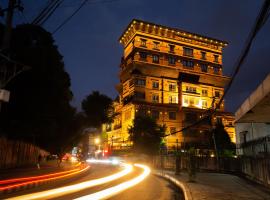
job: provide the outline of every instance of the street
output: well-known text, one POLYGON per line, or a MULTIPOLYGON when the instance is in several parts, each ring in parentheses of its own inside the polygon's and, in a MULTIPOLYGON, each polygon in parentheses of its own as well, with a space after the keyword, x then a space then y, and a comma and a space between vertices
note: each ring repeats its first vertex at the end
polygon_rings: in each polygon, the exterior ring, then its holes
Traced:
MULTIPOLYGON (((147 178, 137 185, 117 194, 117 195, 109 197, 109 199, 138 199, 145 200, 160 199, 164 200, 177 199, 182 199, 180 194, 181 194, 177 188, 167 181, 154 175, 150 174, 147 178)), ((34 193, 37 194, 37 192, 46 191, 66 186, 69 186, 81 183, 87 181, 104 177, 117 173, 122 170, 119 167, 111 165, 101 164, 91 164, 91 169, 84 176, 77 178, 72 181, 63 181, 55 183, 51 183, 40 187, 27 190, 15 193, 7 196, 3 196, 3 198, 20 199, 26 199, 33 198, 34 193)), ((124 176, 110 182, 88 188, 84 188, 78 191, 67 194, 67 190, 58 195, 54 195, 46 196, 46 199, 55 199, 59 200, 70 199, 77 199, 83 197, 88 199, 92 199, 85 196, 119 185, 124 182, 126 182, 137 177, 142 174, 142 170, 138 168, 134 167, 134 170, 130 173, 124 176)), ((45 199, 43 197, 41 198, 34 198, 37 199, 45 199)))

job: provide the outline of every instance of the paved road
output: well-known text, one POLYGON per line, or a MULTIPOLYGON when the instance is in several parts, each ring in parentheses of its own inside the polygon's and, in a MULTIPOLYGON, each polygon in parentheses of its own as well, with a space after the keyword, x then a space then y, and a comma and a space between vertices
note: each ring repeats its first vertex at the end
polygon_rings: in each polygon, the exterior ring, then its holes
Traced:
MULTIPOLYGON (((182 200, 180 193, 174 186, 165 180, 161 178, 157 177, 153 175, 149 175, 144 181, 133 187, 117 195, 110 198, 112 200, 131 200, 135 199, 144 200, 178 200, 182 200)), ((102 177, 107 176, 116 172, 119 171, 119 168, 110 166, 98 165, 93 165, 89 173, 82 177, 72 181, 73 182, 63 182, 65 183, 44 186, 41 188, 37 188, 22 192, 17 193, 16 196, 24 194, 31 193, 43 190, 46 190, 62 186, 74 184, 82 182, 87 180, 94 179, 102 177)), ((103 190, 111 187, 133 178, 142 173, 141 169, 137 169, 130 174, 126 176, 115 181, 91 188, 83 190, 79 192, 59 197, 53 199, 62 200, 73 199, 103 190)))

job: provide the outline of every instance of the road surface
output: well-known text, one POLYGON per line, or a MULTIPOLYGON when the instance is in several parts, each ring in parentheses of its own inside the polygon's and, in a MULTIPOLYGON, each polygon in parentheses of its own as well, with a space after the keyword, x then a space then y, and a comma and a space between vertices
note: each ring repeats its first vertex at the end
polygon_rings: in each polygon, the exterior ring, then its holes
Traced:
MULTIPOLYGON (((183 199, 180 191, 173 185, 167 181, 154 175, 150 174, 148 177, 138 184, 116 195, 109 198, 109 199, 114 200, 134 200, 132 199, 139 200, 181 200, 183 199)), ((98 164, 92 164, 90 170, 83 176, 72 180, 67 181, 63 181, 56 183, 51 183, 40 187, 18 192, 7 196, 3 196, 3 200, 9 197, 18 197, 27 194, 32 194, 37 192, 44 191, 65 186, 72 185, 99 178, 108 176, 116 173, 122 170, 118 167, 110 165, 98 164)), ((61 200, 74 199, 86 196, 118 185, 124 182, 128 181, 137 177, 142 174, 142 170, 134 167, 134 170, 130 173, 116 180, 100 185, 78 191, 73 193, 60 196, 52 198, 45 198, 48 199, 61 200)))

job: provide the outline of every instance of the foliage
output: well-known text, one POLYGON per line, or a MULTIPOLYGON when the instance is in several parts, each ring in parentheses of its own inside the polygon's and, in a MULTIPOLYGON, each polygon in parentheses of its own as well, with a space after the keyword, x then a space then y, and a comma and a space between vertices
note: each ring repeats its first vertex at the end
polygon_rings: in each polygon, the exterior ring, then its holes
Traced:
POLYGON ((235 151, 235 144, 232 143, 230 138, 227 132, 224 128, 224 125, 221 123, 217 123, 215 129, 213 131, 215 141, 217 150, 219 154, 225 156, 230 154, 232 154, 227 152, 230 152, 235 151))
POLYGON ((63 59, 58 50, 50 33, 38 26, 27 24, 18 26, 12 31, 11 49, 10 54, 12 59, 31 67, 31 69, 22 73, 14 78, 7 86, 7 89, 11 91, 10 103, 3 104, 0 122, 4 122, 1 126, 10 138, 26 140, 42 147, 54 153, 61 153, 68 145, 76 132, 75 130, 77 120, 75 116, 76 110, 70 105, 73 95, 70 89, 70 78, 64 67, 63 59))
POLYGON ((103 94, 101 94, 97 91, 94 91, 90 94, 83 100, 81 105, 84 112, 87 118, 87 121, 90 126, 98 128, 104 123, 107 123, 112 121, 113 115, 112 99, 107 96, 103 94))
POLYGON ((146 116, 142 116, 138 115, 140 116, 136 116, 133 122, 133 126, 129 127, 128 131, 130 135, 130 139, 133 143, 133 148, 136 153, 142 153, 150 155, 154 155, 158 153, 160 148, 160 146, 162 143, 162 138, 165 134, 165 127, 163 126, 158 125, 154 119, 147 115, 146 116))

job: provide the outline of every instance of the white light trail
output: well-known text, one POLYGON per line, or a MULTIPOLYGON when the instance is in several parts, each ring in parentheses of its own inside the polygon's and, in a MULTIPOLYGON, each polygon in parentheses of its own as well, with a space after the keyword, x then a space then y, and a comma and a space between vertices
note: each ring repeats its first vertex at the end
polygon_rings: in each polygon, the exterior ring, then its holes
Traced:
POLYGON ((121 171, 115 174, 105 177, 88 181, 83 182, 81 183, 63 187, 58 188, 40 192, 33 193, 16 197, 12 198, 9 198, 9 200, 29 200, 54 198, 72 193, 95 186, 103 184, 117 179, 126 175, 132 171, 133 170, 133 166, 129 164, 124 164, 123 162, 122 166, 124 166, 124 170, 121 171))
POLYGON ((128 181, 127 181, 115 186, 101 191, 88 195, 75 199, 76 200, 89 200, 89 199, 93 200, 106 199, 123 191, 129 188, 134 186, 142 181, 149 175, 151 171, 150 168, 144 165, 138 164, 133 164, 137 167, 144 169, 143 173, 137 177, 128 181))

